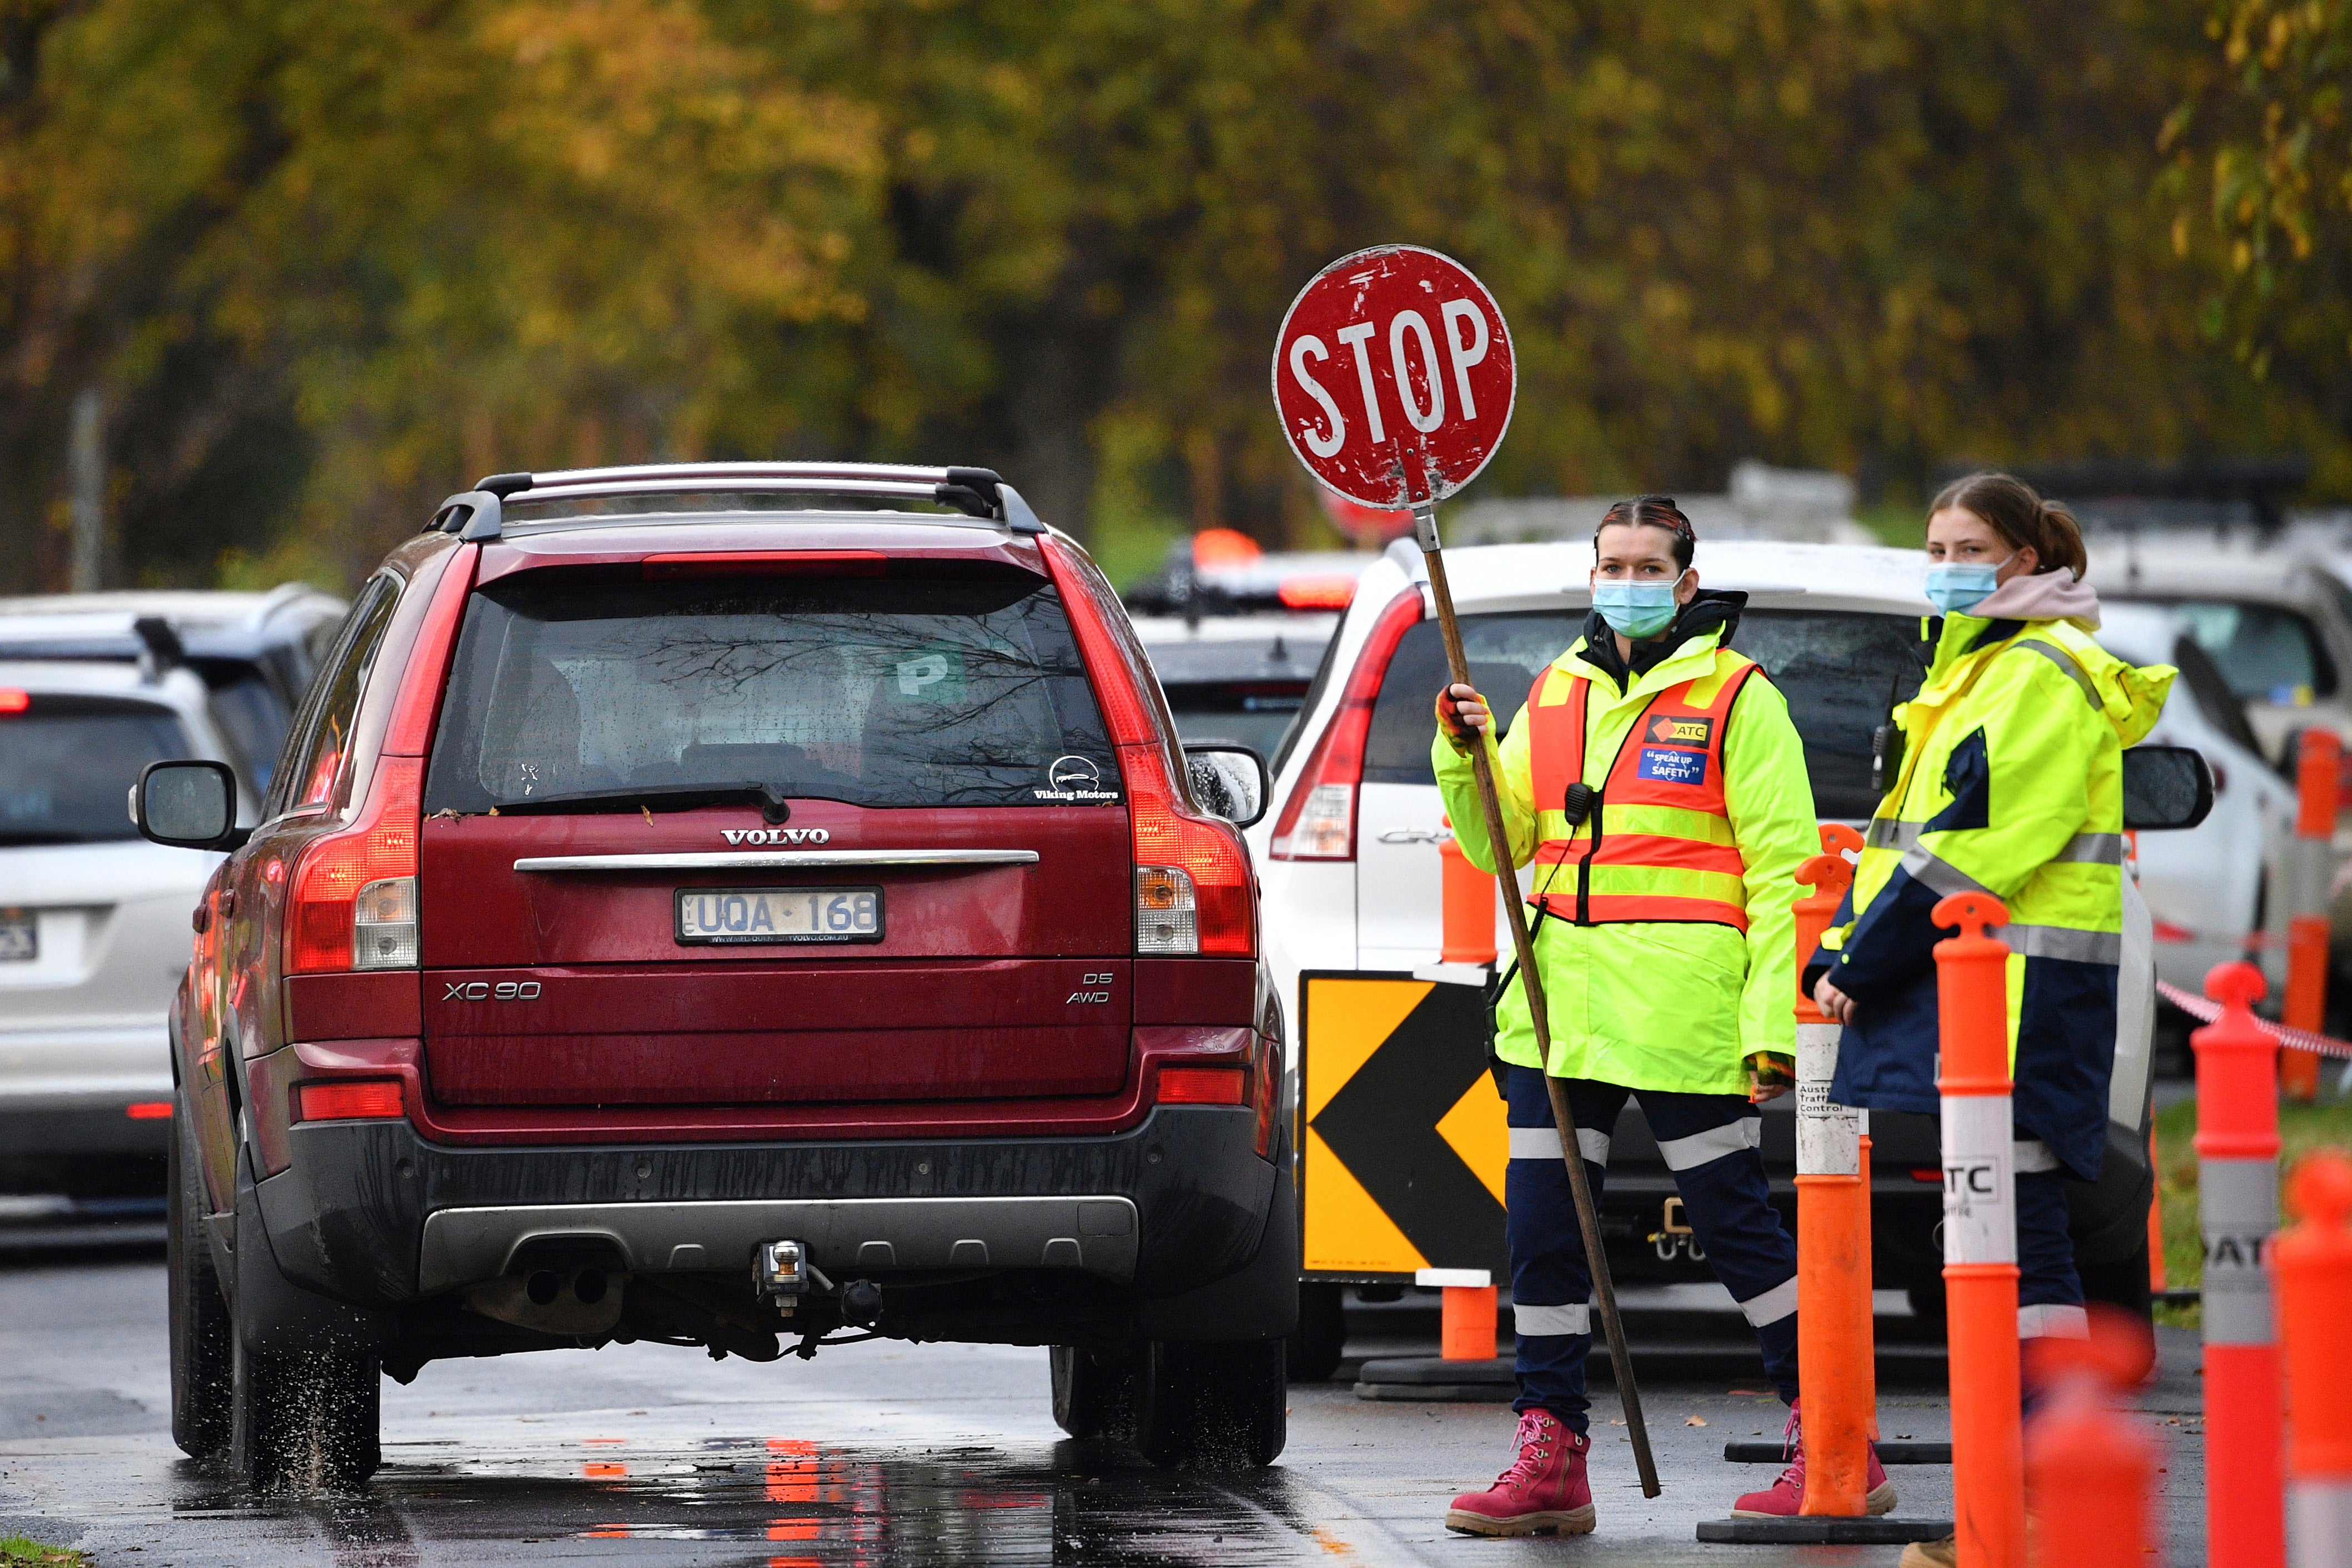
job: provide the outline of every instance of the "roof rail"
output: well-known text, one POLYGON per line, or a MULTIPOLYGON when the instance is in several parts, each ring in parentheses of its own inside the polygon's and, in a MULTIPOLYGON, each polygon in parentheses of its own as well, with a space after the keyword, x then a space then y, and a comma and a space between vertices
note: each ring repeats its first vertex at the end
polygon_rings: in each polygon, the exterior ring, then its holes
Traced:
POLYGON ((973 468, 805 462, 716 462, 647 465, 485 476, 473 489, 444 500, 428 530, 452 531, 469 541, 501 537, 505 500, 525 494, 560 499, 733 490, 791 493, 850 493, 927 500, 954 508, 971 517, 999 522, 1016 534, 1041 535, 1045 527, 1024 498, 993 470, 973 468))

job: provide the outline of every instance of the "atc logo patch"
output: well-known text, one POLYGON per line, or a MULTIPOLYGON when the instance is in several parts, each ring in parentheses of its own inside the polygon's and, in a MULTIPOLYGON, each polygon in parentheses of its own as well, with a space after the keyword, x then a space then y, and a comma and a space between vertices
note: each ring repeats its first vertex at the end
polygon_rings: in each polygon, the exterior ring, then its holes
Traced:
POLYGON ((1707 759, 1706 753, 1645 746, 1639 753, 1636 776, 1644 780, 1696 786, 1705 785, 1707 759))
POLYGON ((1654 744, 1706 747, 1710 742, 1715 720, 1708 716, 1681 717, 1663 715, 1654 718, 1647 726, 1646 739, 1654 744))

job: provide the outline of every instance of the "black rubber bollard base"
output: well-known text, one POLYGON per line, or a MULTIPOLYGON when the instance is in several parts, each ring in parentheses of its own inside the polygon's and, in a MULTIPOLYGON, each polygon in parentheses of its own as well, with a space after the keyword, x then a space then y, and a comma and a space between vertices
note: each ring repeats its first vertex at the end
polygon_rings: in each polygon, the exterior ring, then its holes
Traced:
POLYGON ((1433 1356, 1367 1361, 1362 1365, 1353 1392, 1360 1399, 1382 1401, 1488 1403, 1509 1403, 1518 1394, 1514 1359, 1499 1357, 1490 1361, 1447 1361, 1433 1356))
POLYGON ((1782 1518, 1733 1518, 1700 1521, 1696 1527, 1696 1540, 1702 1542, 1764 1544, 1903 1544, 1914 1542, 1939 1540, 1954 1533, 1955 1526, 1950 1520, 1908 1519, 1888 1516, 1852 1518, 1822 1516, 1782 1518))
MULTIPOLYGON (((1948 1465, 1952 1461, 1949 1442, 1897 1440, 1883 1440, 1876 1446, 1880 1461, 1885 1466, 1922 1465, 1948 1465)), ((1786 1462, 1782 1443, 1770 1439, 1727 1440, 1723 1457, 1728 1462, 1766 1464, 1786 1462)))

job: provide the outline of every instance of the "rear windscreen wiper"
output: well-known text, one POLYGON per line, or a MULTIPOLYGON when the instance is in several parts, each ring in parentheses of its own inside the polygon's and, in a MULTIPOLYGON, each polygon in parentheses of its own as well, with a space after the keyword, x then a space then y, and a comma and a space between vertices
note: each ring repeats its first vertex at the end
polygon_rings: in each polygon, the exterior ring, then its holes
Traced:
POLYGON ((635 809, 675 811, 712 805, 751 804, 761 806, 762 819, 772 824, 782 824, 791 816, 787 796, 779 786, 762 783, 728 783, 611 789, 532 796, 499 804, 500 815, 545 811, 623 811, 635 809))

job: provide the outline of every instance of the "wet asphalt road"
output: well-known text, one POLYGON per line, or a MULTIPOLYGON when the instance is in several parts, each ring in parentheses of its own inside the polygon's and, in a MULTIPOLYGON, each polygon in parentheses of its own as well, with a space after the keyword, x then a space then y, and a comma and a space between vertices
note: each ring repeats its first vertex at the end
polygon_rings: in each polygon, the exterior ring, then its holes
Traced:
MULTIPOLYGON (((1116 1448, 1066 1440, 1049 1419, 1045 1352, 1025 1349, 871 1343, 763 1366, 651 1344, 428 1365, 413 1385, 384 1388, 384 1466, 363 1497, 258 1500, 171 1446, 161 1259, 116 1257, 18 1261, 0 1268, 0 1531, 82 1548, 109 1566, 335 1564, 341 1568, 596 1561, 649 1565, 1438 1563, 1589 1561, 1624 1563, 1894 1563, 1896 1548, 1702 1547, 1693 1531, 1773 1471, 1722 1460, 1723 1440, 1780 1431, 1779 1404, 1723 1376, 1645 1381, 1644 1399, 1666 1491, 1643 1500, 1607 1393, 1597 1405, 1594 1468, 1600 1531, 1579 1541, 1470 1542, 1438 1524, 1452 1491, 1486 1481, 1505 1462, 1511 1418, 1501 1406, 1377 1404, 1354 1398, 1349 1379, 1294 1387, 1289 1447, 1273 1471, 1218 1480, 1154 1473, 1116 1448)), ((2200 1560, 2202 1436, 2196 1432, 2194 1342, 2176 1334, 2147 1404, 2167 1441, 2167 1559, 2200 1560)), ((1884 1433, 1934 1440, 1948 1435, 1941 1400, 1927 1390, 1887 1389, 1881 1405, 1884 1433)), ((1896 1469, 1902 1513, 1949 1517, 1948 1471, 1896 1469)))

